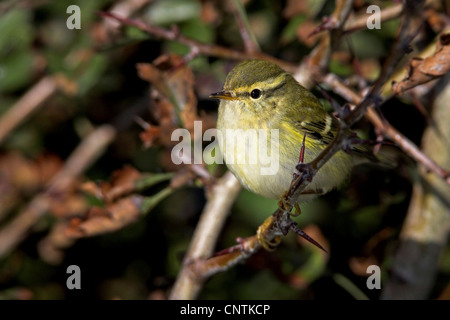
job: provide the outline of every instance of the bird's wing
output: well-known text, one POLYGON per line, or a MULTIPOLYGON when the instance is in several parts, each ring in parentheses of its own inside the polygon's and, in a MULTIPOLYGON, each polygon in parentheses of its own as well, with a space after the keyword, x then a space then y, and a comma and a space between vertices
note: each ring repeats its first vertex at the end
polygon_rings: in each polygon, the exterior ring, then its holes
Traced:
POLYGON ((307 134, 307 138, 311 138, 320 142, 326 145, 330 144, 332 142, 339 127, 339 124, 337 119, 328 114, 327 114, 323 120, 310 120, 296 121, 295 126, 301 131, 307 134))

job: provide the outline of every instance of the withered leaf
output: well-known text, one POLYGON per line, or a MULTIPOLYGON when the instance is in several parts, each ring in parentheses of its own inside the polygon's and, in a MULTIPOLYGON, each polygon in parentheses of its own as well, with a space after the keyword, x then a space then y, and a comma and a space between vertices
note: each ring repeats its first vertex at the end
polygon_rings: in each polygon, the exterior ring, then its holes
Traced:
POLYGON ((158 126, 149 126, 149 127, 140 133, 139 136, 145 147, 148 148, 153 145, 154 145, 161 135, 161 128, 158 126))
POLYGON ((85 193, 93 196, 108 203, 110 203, 116 199, 129 193, 136 190, 136 185, 137 181, 141 178, 142 174, 137 170, 130 165, 126 165, 121 169, 117 170, 112 173, 112 177, 110 182, 97 183, 90 181, 84 183, 80 186, 80 190, 85 193))
POLYGON ((424 59, 418 58, 413 58, 409 66, 408 75, 405 79, 399 82, 393 82, 392 87, 392 91, 397 94, 402 94, 407 90, 416 86, 427 82, 442 76, 449 72, 450 68, 450 34, 448 33, 440 36, 440 38, 437 45, 435 54, 424 59))
MULTIPOLYGON (((197 111, 197 99, 194 90, 194 76, 192 70, 184 63, 183 58, 175 54, 159 56, 152 64, 143 63, 137 64, 138 73, 141 78, 151 83, 157 89, 159 93, 171 103, 172 111, 179 113, 179 117, 186 128, 189 130, 193 129, 193 121, 198 118, 197 111)), ((157 107, 162 107, 158 103, 157 107)))
POLYGON ((106 195, 107 201, 111 201, 121 196, 128 194, 136 189, 136 182, 141 178, 142 174, 132 166, 128 165, 123 168, 119 170, 114 171, 112 175, 111 187, 106 195))
POLYGON ((71 217, 76 216, 82 213, 87 209, 88 205, 83 196, 72 192, 61 194, 56 197, 51 198, 49 211, 50 211, 52 215, 58 218, 71 217))
POLYGON ((130 224, 135 221, 141 216, 140 212, 140 208, 136 203, 135 198, 140 196, 132 196, 125 198, 123 198, 107 206, 106 208, 92 207, 89 212, 85 220, 78 218, 73 218, 70 223, 65 232, 68 237, 77 238, 97 235, 112 232, 120 229, 130 224))

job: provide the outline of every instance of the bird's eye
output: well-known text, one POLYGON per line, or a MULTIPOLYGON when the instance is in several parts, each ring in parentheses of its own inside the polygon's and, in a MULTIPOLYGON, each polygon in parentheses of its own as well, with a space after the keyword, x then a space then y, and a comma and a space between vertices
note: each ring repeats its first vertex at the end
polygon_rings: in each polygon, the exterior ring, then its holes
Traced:
POLYGON ((257 89, 255 89, 251 91, 250 96, 254 99, 258 99, 261 95, 261 90, 257 89))

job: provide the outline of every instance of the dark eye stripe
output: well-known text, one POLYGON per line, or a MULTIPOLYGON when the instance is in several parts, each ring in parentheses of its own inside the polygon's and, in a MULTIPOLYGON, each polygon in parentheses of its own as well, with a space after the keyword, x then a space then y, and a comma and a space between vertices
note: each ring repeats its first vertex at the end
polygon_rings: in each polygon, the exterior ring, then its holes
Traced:
POLYGON ((283 87, 286 83, 286 81, 283 81, 276 86, 268 89, 264 91, 265 96, 269 97, 270 96, 274 93, 273 92, 283 87))

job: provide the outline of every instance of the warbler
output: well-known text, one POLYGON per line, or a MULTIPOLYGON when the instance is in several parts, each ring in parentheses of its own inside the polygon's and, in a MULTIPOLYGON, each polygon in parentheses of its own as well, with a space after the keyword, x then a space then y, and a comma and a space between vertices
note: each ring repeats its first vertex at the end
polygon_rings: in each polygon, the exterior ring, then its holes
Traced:
MULTIPOLYGON (((268 198, 279 199, 289 188, 298 163, 302 142, 305 141, 304 164, 312 161, 332 142, 339 129, 339 120, 325 110, 316 96, 297 82, 291 75, 272 62, 260 60, 247 60, 239 63, 229 72, 222 91, 211 94, 210 97, 220 99, 217 124, 217 129, 221 134, 218 143, 227 165, 244 187, 255 193, 268 198), (263 146, 278 153, 278 168, 273 174, 262 174, 261 169, 268 166, 266 159, 256 156, 253 162, 241 160, 250 158, 255 151, 263 146), (235 130, 242 133, 251 128, 256 132, 267 130, 267 134, 256 136, 267 140, 261 144, 257 139, 249 139, 250 134, 237 141, 237 145, 230 144, 228 130, 235 130)), ((316 173, 311 182, 298 198, 297 202, 306 201, 340 186, 347 180, 355 163, 355 156, 373 155, 369 146, 361 144, 349 147, 354 152, 339 151, 316 173)))

